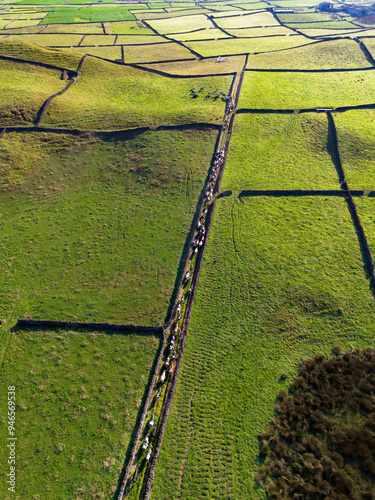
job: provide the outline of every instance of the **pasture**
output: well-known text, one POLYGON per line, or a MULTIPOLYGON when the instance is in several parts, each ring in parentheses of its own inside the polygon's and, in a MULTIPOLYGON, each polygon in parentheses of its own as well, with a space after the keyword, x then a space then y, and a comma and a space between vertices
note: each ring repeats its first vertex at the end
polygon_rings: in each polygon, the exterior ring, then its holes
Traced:
POLYGON ((240 114, 236 118, 233 135, 222 182, 222 190, 233 190, 237 196, 241 190, 273 190, 278 189, 289 190, 293 189, 307 190, 340 189, 338 176, 327 147, 328 131, 328 124, 326 114, 292 114, 287 115, 267 114, 240 114))
POLYGON ((43 124, 47 126, 101 130, 114 130, 144 126, 157 127, 161 125, 176 125, 185 123, 202 122, 220 124, 226 105, 219 100, 205 99, 207 92, 218 88, 228 94, 232 81, 232 76, 219 76, 193 79, 168 79, 136 68, 116 66, 108 62, 86 57, 79 80, 64 94, 53 100, 48 108, 43 124), (198 98, 193 98, 190 91, 193 86, 206 88, 198 98), (93 91, 96 97, 95 101, 91 100, 93 91))
POLYGON ((121 134, 101 138, 39 133, 5 134, 0 141, 2 184, 0 234, 7 267, 0 280, 0 318, 33 316, 38 319, 91 321, 159 325, 166 319, 185 242, 213 153, 217 131, 150 131, 133 138, 121 134))
MULTIPOLYGON (((320 196, 246 195, 243 190, 341 190, 332 135, 325 113, 316 113, 313 108, 358 106, 363 109, 333 112, 344 170, 350 188, 366 191, 354 200, 372 251, 375 247, 372 192, 375 188, 374 140, 375 126, 373 61, 352 38, 359 35, 373 55, 372 27, 349 15, 334 16, 316 11, 317 0, 287 0, 266 2, 151 2, 127 3, 104 0, 0 1, 0 55, 30 62, 0 61, 0 241, 3 269, 0 279, 0 329, 1 381, 18 386, 19 458, 18 492, 26 500, 41 498, 112 499, 130 452, 160 346, 159 335, 101 331, 13 328, 18 318, 162 326, 171 317, 188 252, 188 244, 220 135, 228 127, 228 93, 240 93, 220 189, 233 193, 217 201, 180 372, 151 495, 152 500, 228 499, 263 500, 266 492, 255 482, 261 464, 259 435, 274 417, 278 390, 287 389, 302 359, 322 352, 329 355, 336 343, 344 350, 372 345, 375 314, 374 293, 348 205, 341 193, 320 196), (70 72, 42 67, 42 63, 75 71, 84 55, 81 73, 68 90, 51 101, 39 129, 33 129, 46 100, 69 84, 70 72), (296 13, 273 15, 270 8, 296 9, 296 13)), ((142 500, 143 469, 129 499, 142 500)), ((0 497, 9 500, 4 484, 0 486, 0 497)))
MULTIPOLYGON (((17 476, 17 484, 22 486, 22 496, 26 499, 36 498, 41 495, 56 498, 111 498, 116 490, 120 470, 129 451, 133 437, 133 429, 144 403, 145 391, 150 380, 150 374, 160 343, 159 336, 119 332, 19 329, 10 334, 0 376, 2 387, 16 386, 17 476)), ((1 499, 8 500, 12 499, 12 493, 7 490, 7 484, 3 481, 0 487, 1 499)), ((6 440, 6 419, 1 416, 1 437, 6 440)), ((7 463, 7 448, 3 446, 0 455, 3 464, 7 463)), ((0 398, 3 407, 7 404, 5 390, 0 398)))
POLYGON ((296 110, 304 108, 326 107, 353 106, 372 103, 375 89, 375 82, 373 76, 373 71, 311 73, 302 74, 298 73, 265 73, 245 72, 239 103, 239 107, 245 108, 292 109, 296 110))
POLYGON ((295 376, 301 359, 322 352, 329 356, 334 345, 339 344, 344 350, 372 345, 375 314, 374 299, 364 272, 361 252, 344 199, 320 198, 259 198, 240 200, 231 198, 219 200, 202 271, 183 361, 153 488, 153 498, 158 500, 180 498, 235 498, 258 499, 265 498, 265 493, 257 486, 256 477, 260 466, 258 437, 268 426, 275 413, 276 396, 281 389, 288 387, 290 378, 295 376))
POLYGON ((371 67, 357 43, 351 40, 331 40, 333 41, 315 43, 289 50, 255 55, 249 57, 247 67, 249 69, 305 69, 309 70, 320 69, 345 69, 371 67))

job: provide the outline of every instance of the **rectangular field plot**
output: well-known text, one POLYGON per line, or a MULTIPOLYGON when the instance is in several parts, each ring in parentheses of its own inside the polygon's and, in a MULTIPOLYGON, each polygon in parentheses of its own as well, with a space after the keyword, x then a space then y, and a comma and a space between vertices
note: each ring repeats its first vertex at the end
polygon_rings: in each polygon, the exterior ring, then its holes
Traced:
POLYGON ((239 102, 239 108, 296 109, 322 107, 329 107, 352 106, 374 102, 375 83, 373 71, 365 71, 351 72, 310 73, 305 74, 279 73, 266 73, 246 72, 243 81, 239 102))
POLYGON ((204 57, 209 57, 217 55, 231 55, 247 53, 259 53, 283 49, 287 49, 303 45, 307 45, 312 42, 304 37, 297 35, 283 37, 279 36, 275 37, 265 37, 242 39, 231 39, 214 41, 192 42, 186 42, 185 45, 189 47, 204 57))
POLYGON ((225 18, 223 17, 217 18, 216 16, 215 21, 220 27, 227 29, 232 28, 251 27, 255 27, 275 26, 280 24, 276 20, 271 13, 267 12, 254 13, 254 14, 229 17, 225 18))
POLYGON ((93 46, 81 46, 79 47, 66 49, 70 51, 68 52, 73 52, 77 54, 83 55, 87 54, 92 56, 96 56, 101 58, 111 60, 111 61, 122 60, 122 56, 121 47, 119 46, 91 47, 93 46))
POLYGON ((126 22, 112 23, 105 23, 105 27, 106 33, 111 34, 139 35, 150 36, 155 36, 154 32, 148 28, 140 22, 124 21, 126 22))
POLYGON ((285 51, 254 55, 249 57, 247 68, 252 69, 306 69, 310 70, 315 69, 345 69, 370 67, 370 63, 368 62, 358 44, 352 40, 334 40, 327 42, 315 43, 285 51))
POLYGON ((226 38, 230 38, 229 35, 218 29, 204 29, 202 30, 185 33, 174 34, 168 35, 169 38, 180 41, 203 40, 207 39, 208 40, 214 40, 219 38, 221 39, 226 38))
POLYGON ((249 28, 235 29, 231 29, 225 30, 232 35, 240 38, 243 37, 257 37, 279 35, 285 35, 294 34, 294 32, 289 29, 282 26, 278 26, 276 27, 249 28))
POLYGON ((351 189, 375 190, 375 146, 374 142, 375 126, 375 110, 362 110, 360 111, 350 111, 334 115, 334 119, 336 124, 340 154, 346 179, 351 189))
POLYGON ((207 130, 146 132, 135 138, 124 133, 101 139, 41 133, 5 134, 0 143, 2 179, 0 209, 2 216, 0 229, 2 253, 9 256, 9 265, 0 280, 1 318, 31 316, 42 319, 92 321, 160 325, 165 321, 186 239, 213 154, 217 131, 207 130))
POLYGON ((0 83, 2 99, 0 105, 0 126, 32 125, 35 120, 42 105, 49 96, 61 90, 66 86, 66 82, 61 80, 61 71, 49 69, 34 66, 22 63, 16 63, 0 60, 0 83))
POLYGON ((22 28, 27 27, 36 26, 40 24, 41 19, 36 19, 28 20, 22 19, 18 19, 13 21, 8 25, 7 29, 18 28, 22 28))
MULTIPOLYGON (((147 20, 147 22, 151 22, 154 20, 164 20, 169 21, 173 18, 182 18, 187 16, 189 17, 199 15, 206 13, 212 16, 212 11, 202 8, 198 8, 200 9, 195 9, 181 10, 174 12, 168 12, 162 13, 149 10, 138 13, 133 11, 134 17, 139 20, 147 20)), ((181 23, 180 19, 178 19, 178 23, 181 23)))
POLYGON ((297 30, 301 33, 307 35, 305 36, 317 37, 334 36, 332 37, 340 36, 344 36, 358 33, 358 36, 364 32, 358 31, 362 29, 357 27, 357 28, 353 27, 352 29, 311 29, 307 27, 302 29, 300 28, 297 30))
POLYGON ((124 47, 125 61, 127 63, 141 63, 173 60, 186 59, 191 59, 195 57, 188 49, 177 43, 171 42, 172 43, 151 44, 146 47, 145 44, 137 46, 138 45, 124 47))
POLYGON ((63 47, 78 46, 83 36, 79 34, 32 34, 30 35, 26 34, 24 35, 11 35, 6 39, 10 42, 25 42, 47 47, 63 47))
POLYGON ((226 104, 220 100, 204 99, 208 92, 217 89, 225 93, 229 93, 233 76, 220 76, 193 78, 171 79, 142 70, 129 67, 123 67, 93 58, 86 58, 77 84, 72 85, 69 91, 53 100, 48 108, 43 122, 44 126, 54 126, 85 129, 110 130, 145 126, 156 127, 162 125, 174 125, 198 122, 221 124, 226 104), (199 89, 204 86, 206 94, 202 93, 195 99, 190 92, 193 86, 199 89), (91 99, 94 93, 95 100, 91 99))
MULTIPOLYGON (((145 395, 161 340, 158 335, 141 335, 126 333, 23 329, 12 332, 4 357, 0 378, 2 387, 14 386, 16 394, 16 429, 17 489, 22 490, 22 499, 37 498, 42 491, 43 498, 112 498, 117 487, 120 471, 132 443, 132 433, 145 400, 145 395)), ((7 485, 4 480, 0 486, 0 495, 3 500, 11 500, 13 494, 7 490, 7 485)), ((3 446, 0 455, 3 464, 7 463, 9 448, 3 446)), ((2 439, 6 441, 6 417, 1 417, 2 439)), ((4 390, 0 404, 6 405, 4 390)))
POLYGON ((188 335, 185 352, 153 486, 153 498, 203 498, 264 499, 266 494, 257 487, 256 479, 261 461, 259 436, 268 426, 276 411, 277 395, 281 389, 287 389, 302 359, 322 352, 330 357, 334 345, 338 344, 345 350, 372 346, 374 341, 375 302, 363 269, 364 263, 348 209, 343 199, 308 198, 290 199, 247 199, 242 202, 228 198, 219 200, 206 253, 188 335), (283 372, 288 376, 287 382, 281 379, 283 372))
POLYGON ((83 39, 81 43, 81 45, 113 45, 115 41, 116 37, 117 36, 111 35, 86 35, 83 39))
POLYGON ((65 52, 60 49, 53 49, 37 46, 33 44, 21 41, 17 42, 13 42, 6 39, 0 43, 0 55, 8 56, 33 61, 41 62, 69 69, 76 70, 82 57, 70 52, 65 52))
POLYGON ((185 61, 165 63, 142 65, 144 67, 161 71, 175 75, 200 75, 209 74, 232 73, 242 71, 245 61, 245 55, 241 56, 233 56, 226 61, 218 63, 216 58, 210 59, 205 59, 189 61, 185 61))
POLYGON ((338 174, 327 150, 328 124, 325 114, 282 115, 262 114, 240 115, 236 116, 234 129, 221 188, 225 190, 232 189, 236 195, 242 190, 280 190, 302 189, 307 190, 340 189, 338 174))
POLYGON ((192 30, 201 29, 206 29, 214 27, 212 23, 205 15, 195 15, 193 16, 187 16, 179 18, 175 18, 160 20, 149 20, 148 22, 152 28, 154 28, 158 33, 163 34, 183 32, 187 32, 192 30))
POLYGON ((314 12, 307 12, 305 13, 277 14, 277 16, 281 22, 286 23, 313 22, 329 21, 332 20, 332 16, 328 13, 314 12))
POLYGON ((42 22, 42 24, 64 23, 73 23, 102 22, 119 21, 134 20, 135 18, 133 14, 129 12, 129 6, 89 6, 80 8, 66 7, 50 12, 42 22))
MULTIPOLYGON (((163 37, 155 35, 151 37, 150 36, 134 35, 117 35, 116 45, 135 45, 133 46, 141 45, 145 45, 149 44, 152 45, 162 43, 171 43, 163 37)), ((178 50, 178 47, 184 49, 180 46, 177 47, 175 43, 171 45, 178 50)), ((187 56, 186 50, 182 50, 183 54, 187 56)))
POLYGON ((348 21, 342 20, 343 21, 338 21, 309 23, 289 23, 285 26, 295 29, 307 29, 305 28, 314 29, 312 28, 319 29, 323 29, 321 28, 330 29, 337 29, 341 30, 342 29, 355 28, 356 26, 355 24, 348 21))
POLYGON ((70 33, 75 34, 73 33, 86 34, 103 34, 103 29, 101 23, 90 23, 86 24, 82 23, 76 24, 53 24, 46 26, 42 33, 70 33))

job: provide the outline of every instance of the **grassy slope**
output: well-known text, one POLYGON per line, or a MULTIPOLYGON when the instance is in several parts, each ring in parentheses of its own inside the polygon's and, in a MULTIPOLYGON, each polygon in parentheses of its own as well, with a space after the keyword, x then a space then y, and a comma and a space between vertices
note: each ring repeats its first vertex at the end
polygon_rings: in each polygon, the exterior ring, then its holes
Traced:
POLYGON ((165 321, 184 244, 212 156, 217 135, 217 131, 162 131, 146 133, 132 140, 101 141, 93 139, 50 134, 5 134, 0 143, 0 161, 3 184, 0 205, 2 254, 6 268, 0 279, 0 318, 9 318, 33 316, 42 319, 114 321, 118 323, 161 324, 165 321))
POLYGON ((321 107, 327 106, 332 107, 366 104, 374 102, 375 83, 374 76, 372 71, 300 74, 282 73, 245 73, 238 107, 249 108, 294 109, 321 107))
POLYGON ((337 129, 339 143, 340 153, 346 178, 351 189, 375 190, 375 148, 374 144, 375 124, 375 110, 362 110, 360 111, 352 111, 335 115, 334 117, 337 129))
MULTIPOLYGON (((48 498, 63 499, 110 499, 116 488, 120 470, 131 442, 132 434, 142 402, 160 340, 155 335, 118 334, 98 332, 42 331, 17 330, 11 334, 0 376, 2 390, 1 405, 6 408, 6 393, 4 387, 16 386, 17 491, 22 492, 22 499, 48 498)), ((9 472, 7 448, 3 446, 0 453, 2 476, 9 472)), ((6 481, 1 481, 0 495, 3 500, 10 500, 15 495, 6 489, 6 481)), ((5 443, 7 424, 3 413, 1 420, 1 437, 5 443)))
POLYGON ((171 79, 129 67, 122 67, 92 58, 86 58, 79 80, 68 92, 53 100, 47 111, 43 124, 64 127, 91 129, 117 129, 144 126, 172 125, 193 122, 203 122, 220 123, 225 109, 224 103, 202 98, 192 99, 190 92, 192 85, 198 88, 202 86, 215 91, 216 87, 225 92, 229 91, 232 79, 230 76, 213 77, 198 79, 171 79), (91 99, 94 93, 95 100, 91 99))
POLYGON ((188 337, 182 368, 158 466, 153 492, 153 500, 175 499, 178 491, 181 499, 200 498, 220 499, 225 498, 261 499, 265 496, 254 486, 258 467, 258 436, 274 415, 276 394, 287 384, 280 379, 282 373, 295 376, 300 359, 320 352, 329 353, 336 342, 345 349, 372 345, 374 337, 375 303, 364 273, 360 249, 345 202, 341 199, 257 199, 233 203, 233 199, 220 200, 206 255, 188 337), (183 458, 187 459, 180 489, 179 482, 183 458))
POLYGON ((57 70, 52 70, 20 63, 14 63, 6 61, 0 61, 0 83, 2 99, 0 105, 0 126, 23 125, 29 125, 33 123, 37 116, 38 111, 48 97, 62 89, 66 86, 67 82, 61 80, 61 72, 57 70))
POLYGON ((261 54, 249 57, 247 68, 252 69, 267 69, 271 68, 276 69, 342 69, 369 67, 370 65, 357 43, 351 40, 334 40, 332 41, 313 44, 286 51, 282 51, 268 54, 261 54))
POLYGON ((50 49, 45 47, 41 47, 32 43, 27 43, 23 38, 19 41, 15 41, 3 40, 0 44, 0 55, 2 55, 25 59, 27 60, 41 62, 69 69, 76 70, 82 57, 71 52, 67 52, 57 49, 50 49))
POLYGON ((282 49, 290 48, 311 43, 311 41, 304 37, 296 35, 298 36, 286 37, 265 37, 242 39, 232 39, 215 41, 187 42, 185 45, 197 52, 202 56, 207 57, 222 55, 226 55, 246 53, 250 53, 267 52, 282 49))
POLYGON ((223 190, 232 189, 236 194, 243 189, 340 189, 336 170, 327 151, 327 141, 328 127, 326 115, 308 114, 294 115, 237 115, 221 189, 223 190))

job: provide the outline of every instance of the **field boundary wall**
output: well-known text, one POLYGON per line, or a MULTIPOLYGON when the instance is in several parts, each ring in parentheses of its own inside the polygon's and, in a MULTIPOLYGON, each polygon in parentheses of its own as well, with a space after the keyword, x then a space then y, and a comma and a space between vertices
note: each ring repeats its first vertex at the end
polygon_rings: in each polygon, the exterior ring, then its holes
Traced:
POLYGON ((63 72, 65 72, 64 71, 68 73, 68 78, 77 77, 78 75, 77 71, 71 69, 53 65, 39 61, 34 61, 20 58, 16 58, 11 56, 0 55, 0 60, 28 64, 41 67, 48 69, 57 70, 63 72))
POLYGON ((338 171, 341 187, 345 195, 353 221, 355 227, 357 232, 360 244, 365 254, 368 273, 369 273, 372 285, 375 286, 374 264, 370 248, 362 225, 350 190, 345 177, 340 154, 338 140, 337 131, 334 119, 331 113, 328 110, 327 115, 329 127, 333 141, 334 152, 336 156, 336 167, 338 171))
POLYGON ((50 320, 22 319, 18 319, 17 326, 22 327, 54 328, 65 328, 96 329, 120 331, 143 333, 163 334, 163 327, 128 324, 103 323, 87 322, 56 321, 50 320))

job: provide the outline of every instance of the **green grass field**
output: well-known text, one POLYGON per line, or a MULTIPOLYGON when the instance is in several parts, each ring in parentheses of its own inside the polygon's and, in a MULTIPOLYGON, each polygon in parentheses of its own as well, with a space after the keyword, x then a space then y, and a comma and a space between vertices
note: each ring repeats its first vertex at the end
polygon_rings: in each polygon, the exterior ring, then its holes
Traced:
POLYGON ((133 14, 129 10, 130 6, 87 6, 80 9, 69 7, 61 7, 60 9, 56 9, 50 12, 44 19, 41 24, 66 23, 106 22, 121 21, 134 20, 135 18, 133 14))
POLYGON ((258 108, 295 109, 321 107, 332 107, 347 106, 373 103, 374 99, 375 83, 372 71, 359 71, 354 72, 311 73, 307 74, 275 73, 259 73, 247 72, 244 77, 239 103, 239 107, 248 108, 258 108))
POLYGON ((279 24, 275 19, 271 13, 267 12, 262 12, 249 15, 244 15, 224 18, 226 17, 215 18, 216 23, 221 27, 225 29, 258 26, 256 27, 274 26, 278 26, 279 24))
POLYGON ((286 25, 289 27, 295 29, 307 29, 305 28, 314 29, 341 29, 345 29, 356 28, 356 25, 350 22, 351 21, 342 20, 341 21, 337 21, 318 23, 320 22, 312 23, 293 23, 291 22, 286 25))
POLYGON ((105 23, 105 28, 107 33, 112 34, 135 35, 152 36, 156 35, 148 28, 140 22, 125 21, 127 22, 109 23, 105 23))
POLYGON ((346 178, 351 189, 375 190, 375 176, 374 147, 373 138, 375 131, 375 110, 363 110, 361 111, 351 111, 334 115, 334 119, 336 124, 339 144, 340 154, 346 178))
POLYGON ((242 190, 277 189, 300 189, 309 190, 340 189, 338 174, 327 150, 328 124, 326 114, 299 114, 286 115, 259 114, 241 115, 236 115, 234 130, 221 187, 222 191, 232 189, 236 195, 242 190))
POLYGON ((232 39, 215 41, 187 42, 185 45, 197 52, 204 57, 209 57, 223 55, 231 55, 249 53, 268 52, 283 49, 287 49, 311 43, 311 41, 304 37, 296 35, 297 36, 273 37, 263 37, 247 39, 232 39))
POLYGON ((218 131, 170 131, 148 132, 130 140, 119 136, 107 140, 51 134, 5 134, 0 141, 2 192, 0 204, 2 252, 6 261, 6 269, 1 278, 0 294, 1 298, 0 318, 32 316, 41 319, 92 321, 159 325, 165 321, 185 241, 213 153, 218 131))
POLYGON ((7 39, 8 42, 25 42, 47 47, 63 47, 78 46, 78 45, 83 37, 83 35, 77 34, 27 34, 23 35, 10 35, 7 39))
POLYGON ((113 46, 97 47, 99 46, 92 47, 82 46, 80 47, 71 48, 67 49, 70 53, 73 52, 78 55, 79 54, 82 56, 86 54, 113 61, 118 60, 122 60, 121 46, 113 46))
MULTIPOLYGON (((191 59, 195 57, 188 49, 176 43, 149 44, 146 48, 144 44, 124 47, 125 59, 125 63, 141 63, 183 59, 191 59)), ((154 40, 154 36, 150 41, 150 42, 154 40)), ((166 42, 166 39, 162 40, 166 42)))
POLYGON ((40 108, 48 97, 62 89, 66 86, 66 82, 61 80, 61 72, 57 70, 52 70, 20 63, 16 63, 0 60, 0 84, 2 91, 2 99, 0 104, 1 126, 30 125, 36 120, 38 112, 40 108))
POLYGON ((192 15, 187 17, 175 18, 159 20, 152 20, 148 21, 151 27, 155 29, 158 33, 163 34, 183 32, 187 32, 192 30, 213 28, 213 24, 203 15, 192 15))
POLYGON ((103 34, 103 29, 101 23, 90 23, 86 24, 82 23, 76 24, 52 24, 44 27, 43 33, 57 33, 55 34, 64 33, 70 33, 75 34, 73 33, 86 34, 103 34))
MULTIPOLYGON (((3 390, 0 398, 2 406, 7 406, 5 387, 16 386, 16 431, 17 483, 24 499, 48 498, 103 499, 112 498, 117 486, 120 471, 131 444, 135 424, 144 402, 145 389, 149 382, 149 375, 160 344, 159 336, 100 332, 31 330, 19 329, 11 333, 4 358, 0 378, 3 390)), ((9 473, 7 448, 3 446, 0 454, 2 474, 9 473)), ((7 485, 4 480, 0 486, 1 499, 11 500, 14 494, 7 490, 7 485)), ((3 441, 7 442, 7 420, 1 416, 1 434, 3 441)))
POLYGON ((306 45, 298 48, 285 51, 255 55, 249 57, 247 68, 252 69, 328 69, 342 69, 370 67, 370 63, 366 59, 358 44, 354 41, 350 40, 332 40, 332 41, 306 45))
POLYGON ((203 92, 200 98, 193 99, 190 93, 192 86, 214 91, 217 87, 224 92, 229 92, 232 80, 232 76, 221 76, 196 79, 171 79, 129 67, 123 67, 91 58, 86 58, 78 82, 71 87, 68 92, 53 100, 47 111, 43 125, 74 128, 104 130, 132 128, 142 126, 174 125, 192 122, 207 122, 219 124, 223 117, 225 106, 223 102, 204 98, 203 92), (91 98, 94 92, 96 97, 95 101, 91 98))
POLYGON ((275 27, 250 28, 234 29, 228 29, 227 31, 232 35, 240 38, 243 37, 258 37, 274 35, 287 35, 294 34, 294 32, 282 26, 275 27))
POLYGON ((192 75, 196 74, 199 75, 237 72, 242 71, 245 61, 245 56, 231 56, 229 60, 224 62, 218 63, 216 58, 188 61, 175 62, 144 65, 142 66, 162 71, 168 73, 178 75, 192 75))
POLYGON ((203 30, 187 33, 171 34, 167 36, 170 38, 176 40, 182 41, 201 40, 214 40, 220 38, 231 38, 219 29, 203 29, 203 30))
POLYGON ((256 485, 256 476, 260 465, 258 435, 267 428, 275 412, 276 396, 296 374, 301 359, 323 352, 328 356, 336 343, 344 349, 373 346, 374 299, 363 270, 363 262, 358 242, 344 199, 314 198, 274 199, 259 198, 236 201, 230 198, 219 201, 204 262, 181 370, 160 457, 152 494, 155 500, 202 498, 218 499, 231 498, 261 499, 266 496, 256 485), (290 377, 286 382, 280 378, 284 372, 290 377))
POLYGON ((81 43, 82 46, 89 45, 96 45, 94 46, 103 45, 113 45, 115 41, 116 37, 113 35, 86 35, 81 43))

